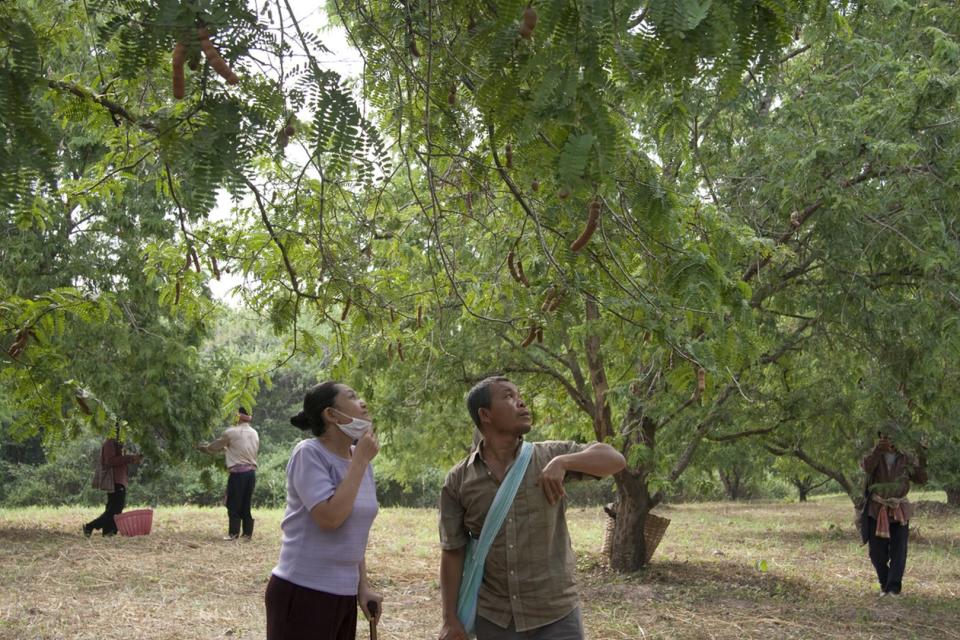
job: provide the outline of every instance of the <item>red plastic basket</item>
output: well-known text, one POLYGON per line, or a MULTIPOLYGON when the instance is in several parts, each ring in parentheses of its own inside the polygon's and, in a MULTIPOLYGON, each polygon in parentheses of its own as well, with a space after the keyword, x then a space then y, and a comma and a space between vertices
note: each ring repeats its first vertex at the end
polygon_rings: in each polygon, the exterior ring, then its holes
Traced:
POLYGON ((152 525, 153 509, 139 509, 115 515, 114 519, 120 534, 124 536, 133 536, 146 535, 150 533, 152 525))

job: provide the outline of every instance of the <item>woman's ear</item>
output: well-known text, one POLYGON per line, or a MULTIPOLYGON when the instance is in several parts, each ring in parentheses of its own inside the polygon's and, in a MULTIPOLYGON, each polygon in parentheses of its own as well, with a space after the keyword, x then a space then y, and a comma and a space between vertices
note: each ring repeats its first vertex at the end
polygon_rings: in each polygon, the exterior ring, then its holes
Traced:
POLYGON ((338 424, 336 417, 336 412, 332 406, 324 409, 322 413, 322 416, 327 423, 338 424))

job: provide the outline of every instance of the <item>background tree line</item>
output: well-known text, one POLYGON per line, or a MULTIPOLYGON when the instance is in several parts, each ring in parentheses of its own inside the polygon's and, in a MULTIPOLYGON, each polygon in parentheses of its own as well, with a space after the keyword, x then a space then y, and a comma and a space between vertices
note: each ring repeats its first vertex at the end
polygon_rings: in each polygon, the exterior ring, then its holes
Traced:
POLYGON ((10 399, 7 433, 18 439, 40 436, 47 451, 125 419, 132 439, 155 461, 180 460, 240 405, 268 402, 270 386, 308 362, 309 380, 330 376, 351 383, 377 408, 385 450, 383 476, 407 483, 420 482, 425 462, 441 470, 470 445, 461 404, 464 389, 494 370, 517 378, 538 415, 537 436, 609 441, 628 455, 629 467, 615 479, 619 512, 612 560, 619 569, 635 570, 644 558, 643 523, 648 511, 713 469, 731 496, 771 462, 808 490, 827 477, 856 501, 860 494, 856 462, 882 425, 892 424, 906 449, 929 437, 932 472, 955 502, 960 496, 957 389, 960 231, 956 211, 960 13, 954 3, 934 0, 806 1, 537 2, 535 27, 519 1, 328 3, 366 64, 353 88, 317 63, 320 39, 302 30, 289 4, 222 3, 216 8, 181 0, 74 3, 30 0, 0 7, 0 127, 4 245, 0 249, 0 313, 6 354, 0 384, 10 399), (241 300, 279 347, 217 352, 218 310, 207 285, 226 272, 245 278, 241 300), (181 46, 194 59, 207 33, 240 79, 231 85, 199 58, 179 100, 170 52, 181 46), (228 220, 209 216, 218 192, 232 201, 228 220))

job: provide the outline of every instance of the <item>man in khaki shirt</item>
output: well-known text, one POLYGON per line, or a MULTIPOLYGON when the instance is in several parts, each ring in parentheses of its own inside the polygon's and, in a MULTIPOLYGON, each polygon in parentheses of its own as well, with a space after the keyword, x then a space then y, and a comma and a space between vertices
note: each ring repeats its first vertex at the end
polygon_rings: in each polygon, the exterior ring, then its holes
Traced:
MULTIPOLYGON (((535 442, 533 454, 505 521, 488 554, 478 600, 476 631, 478 640, 583 640, 582 623, 574 577, 575 563, 565 518, 564 480, 585 476, 600 477, 616 473, 626 467, 624 457, 609 445, 598 443, 587 445, 568 442, 535 442)), ((448 473, 440 498, 440 534, 442 550, 440 572, 443 619, 440 640, 467 640, 466 632, 457 618, 457 603, 468 537, 479 537, 485 518, 501 482, 518 454, 523 436, 531 430, 532 417, 515 384, 499 375, 481 381, 468 393, 467 408, 482 437, 478 446, 448 473)))
POLYGON ((241 406, 238 413, 236 426, 228 428, 219 438, 207 444, 197 445, 198 450, 208 453, 224 451, 226 465, 229 472, 226 496, 226 505, 228 512, 228 534, 224 540, 236 540, 242 534, 247 540, 253 536, 254 522, 251 511, 252 497, 256 482, 257 457, 259 446, 259 436, 252 426, 252 416, 241 406))

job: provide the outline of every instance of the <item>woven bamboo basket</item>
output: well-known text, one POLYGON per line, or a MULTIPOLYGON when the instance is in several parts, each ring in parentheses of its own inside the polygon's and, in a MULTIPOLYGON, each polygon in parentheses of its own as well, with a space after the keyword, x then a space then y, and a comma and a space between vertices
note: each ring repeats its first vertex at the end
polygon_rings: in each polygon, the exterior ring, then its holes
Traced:
POLYGON ((119 532, 123 536, 133 536, 148 535, 152 529, 153 509, 140 509, 114 515, 114 519, 119 532))
MULTIPOLYGON (((648 512, 644 525, 644 537, 646 549, 645 563, 649 563, 657 548, 662 540, 663 536, 671 521, 667 518, 648 512)), ((609 558, 612 548, 615 525, 615 518, 608 513, 601 550, 603 556, 609 558)))

